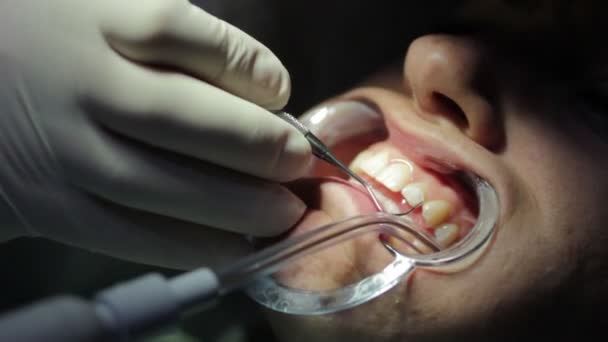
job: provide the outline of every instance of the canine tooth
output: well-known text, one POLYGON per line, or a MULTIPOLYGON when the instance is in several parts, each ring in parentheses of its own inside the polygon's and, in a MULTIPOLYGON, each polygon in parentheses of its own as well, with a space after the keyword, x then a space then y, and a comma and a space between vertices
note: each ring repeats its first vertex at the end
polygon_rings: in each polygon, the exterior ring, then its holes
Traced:
POLYGON ((444 224, 437 228, 434 232, 436 238, 438 243, 443 247, 448 247, 453 244, 456 240, 458 236, 459 230, 459 225, 452 223, 448 224, 444 224))
POLYGON ((361 169, 369 175, 374 176, 384 168, 388 163, 388 152, 381 152, 368 158, 362 159, 360 165, 361 169))
POLYGON ((391 163, 380 171, 376 176, 375 179, 392 191, 397 192, 405 186, 410 179, 412 172, 412 168, 411 164, 407 163, 399 162, 394 162, 396 163, 391 163))
POLYGON ((425 201, 426 185, 423 183, 413 183, 404 187, 401 192, 402 195, 410 206, 415 206, 425 201))
POLYGON ((451 205, 447 201, 443 200, 434 200, 425 203, 422 207, 422 215, 425 221, 429 226, 434 227, 443 222, 447 219, 450 214, 451 210, 451 205))

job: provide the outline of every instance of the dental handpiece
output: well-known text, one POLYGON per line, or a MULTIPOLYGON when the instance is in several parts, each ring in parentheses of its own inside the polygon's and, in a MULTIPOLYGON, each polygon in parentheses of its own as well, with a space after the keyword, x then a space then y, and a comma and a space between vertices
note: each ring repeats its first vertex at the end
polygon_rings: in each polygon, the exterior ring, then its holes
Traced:
POLYGON ((320 159, 325 161, 343 171, 362 185, 369 194, 375 205, 379 210, 384 211, 377 198, 374 192, 374 189, 371 184, 366 181, 345 165, 333 154, 328 146, 327 146, 296 118, 287 112, 281 111, 275 111, 275 114, 293 126, 299 131, 301 132, 311 145, 313 155, 320 159))

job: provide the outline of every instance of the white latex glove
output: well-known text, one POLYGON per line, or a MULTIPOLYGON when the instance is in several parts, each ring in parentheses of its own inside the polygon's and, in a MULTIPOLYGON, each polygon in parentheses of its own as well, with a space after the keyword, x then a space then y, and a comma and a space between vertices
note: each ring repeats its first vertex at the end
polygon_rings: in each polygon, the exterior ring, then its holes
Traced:
POLYGON ((244 33, 184 0, 0 0, 0 196, 0 215, 4 214, 2 228, 11 237, 27 235, 44 237, 126 259, 172 267, 186 267, 217 262, 243 252, 248 246, 241 234, 268 236, 283 232, 298 220, 306 206, 280 183, 299 177, 311 160, 309 145, 295 129, 263 108, 278 109, 289 99, 290 83, 286 69, 267 48, 244 33))

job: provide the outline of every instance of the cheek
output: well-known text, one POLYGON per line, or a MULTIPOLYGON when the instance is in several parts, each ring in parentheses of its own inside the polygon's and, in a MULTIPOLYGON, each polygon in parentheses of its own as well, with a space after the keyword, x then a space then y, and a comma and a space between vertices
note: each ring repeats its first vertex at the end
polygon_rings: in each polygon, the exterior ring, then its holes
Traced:
POLYGON ((608 149, 589 138, 590 133, 573 120, 566 118, 556 118, 561 124, 550 124, 546 118, 536 121, 530 115, 513 116, 508 122, 509 145, 504 154, 504 159, 520 177, 538 207, 528 209, 539 211, 535 214, 541 221, 541 226, 533 228, 535 233, 557 243, 570 245, 575 243, 597 227, 604 224, 601 219, 608 190, 608 163, 605 157, 608 149))
POLYGON ((590 132, 574 120, 575 116, 567 117, 555 116, 553 120, 525 113, 509 116, 505 122, 508 141, 501 157, 519 179, 522 196, 512 223, 502 232, 503 240, 495 252, 503 252, 502 258, 506 258, 503 267, 514 266, 529 282, 529 286, 511 289, 512 293, 521 292, 522 297, 537 296, 546 300, 559 293, 573 298, 579 295, 580 290, 573 290, 568 287, 581 288, 585 281, 597 281, 593 279, 582 279, 581 267, 590 253, 590 248, 595 249, 602 243, 603 230, 608 223, 605 214, 605 204, 608 199, 608 163, 605 158, 607 147, 590 138, 590 132))
MULTIPOLYGON (((505 123, 508 141, 500 156, 513 178, 517 196, 514 213, 501 222, 493 244, 484 258, 473 267, 463 272, 446 277, 428 272, 418 272, 407 297, 415 299, 408 304, 409 331, 428 331, 430 325, 440 328, 467 329, 472 332, 481 322, 525 321, 525 317, 532 317, 563 295, 573 298, 577 296, 579 284, 584 282, 578 269, 591 244, 597 244, 599 234, 607 224, 604 211, 608 189, 608 167, 605 156, 605 147, 596 145, 581 131, 573 129, 576 125, 571 124, 561 127, 534 120, 531 115, 511 115, 505 123)), ((562 303, 559 310, 542 313, 549 318, 565 314, 567 303, 562 303)))
MULTIPOLYGON (((531 312, 553 302, 558 295, 577 296, 570 286, 579 287, 581 260, 585 258, 590 244, 597 243, 599 233, 606 224, 604 210, 608 189, 608 166, 605 160, 605 147, 598 146, 572 124, 558 127, 525 115, 510 115, 505 122, 508 141, 499 156, 514 180, 513 187, 517 188, 514 213, 504 220, 486 257, 467 271, 446 277, 428 272, 419 272, 408 293, 415 301, 410 303, 410 319, 419 318, 418 322, 412 322, 410 330, 427 329, 429 324, 435 324, 439 327, 465 327, 485 322, 522 318, 531 312), (425 319, 424 315, 433 316, 433 320, 425 319)), ((563 311, 548 314, 560 315, 563 311)))

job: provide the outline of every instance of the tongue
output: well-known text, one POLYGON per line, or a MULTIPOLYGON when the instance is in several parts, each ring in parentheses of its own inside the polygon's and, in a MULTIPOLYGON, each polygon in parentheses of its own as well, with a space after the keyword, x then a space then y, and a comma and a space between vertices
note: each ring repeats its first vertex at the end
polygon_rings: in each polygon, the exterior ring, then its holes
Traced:
POLYGON ((317 177, 301 179, 290 184, 290 189, 304 201, 308 206, 306 213, 294 228, 291 234, 296 234, 316 228, 326 224, 357 215, 374 212, 375 208, 367 193, 362 189, 342 179, 334 177, 317 177))

